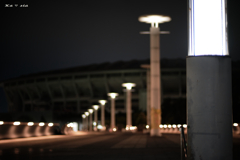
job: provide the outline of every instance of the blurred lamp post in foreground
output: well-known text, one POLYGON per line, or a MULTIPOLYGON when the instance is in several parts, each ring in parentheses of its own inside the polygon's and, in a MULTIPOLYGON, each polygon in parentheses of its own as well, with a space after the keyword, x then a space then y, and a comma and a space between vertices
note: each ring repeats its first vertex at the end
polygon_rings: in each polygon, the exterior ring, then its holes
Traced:
POLYGON ((82 114, 82 130, 86 130, 86 115, 84 114, 82 114))
POLYGON ((232 105, 231 101, 232 97, 231 70, 231 59, 228 55, 227 24, 227 11, 226 0, 189 0, 189 51, 187 59, 187 101, 188 145, 188 160, 199 159, 220 159, 228 160, 232 159, 232 105))
POLYGON ((99 100, 99 102, 101 105, 101 122, 102 130, 106 130, 105 123, 105 105, 107 101, 105 100, 99 100))
POLYGON ((88 109, 90 118, 89 119, 89 125, 90 123, 89 131, 92 131, 92 125, 93 125, 92 121, 92 117, 93 109, 88 109))
POLYGON ((126 87, 126 130, 130 130, 130 128, 132 125, 132 112, 131 95, 132 87, 134 87, 137 85, 134 83, 123 83, 122 86, 125 87, 126 87))
POLYGON ((99 107, 98 105, 93 105, 94 111, 94 131, 97 131, 98 119, 98 115, 97 117, 98 112, 97 111, 99 107))
POLYGON ((139 17, 139 21, 142 22, 149 23, 151 24, 150 31, 151 32, 141 32, 141 34, 150 34, 150 82, 150 96, 151 116, 151 123, 150 128, 151 126, 150 135, 153 136, 161 136, 161 134, 159 126, 161 123, 161 85, 160 56, 160 38, 159 34, 167 34, 170 32, 164 31, 160 32, 160 28, 158 26, 159 23, 163 23, 168 22, 172 19, 170 17, 161 15, 144 15, 139 17))
POLYGON ((85 112, 86 118, 86 129, 88 132, 89 125, 88 120, 89 112, 85 112))
POLYGON ((115 99, 117 95, 118 97, 118 93, 115 93, 111 92, 113 93, 108 93, 108 97, 109 95, 111 99, 111 128, 109 128, 113 131, 116 131, 115 120, 115 99))

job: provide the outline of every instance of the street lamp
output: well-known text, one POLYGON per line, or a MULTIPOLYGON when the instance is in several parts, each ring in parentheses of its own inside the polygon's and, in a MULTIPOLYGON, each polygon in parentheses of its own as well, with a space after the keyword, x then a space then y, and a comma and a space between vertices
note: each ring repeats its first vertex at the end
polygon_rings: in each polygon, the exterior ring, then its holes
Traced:
POLYGON ((97 111, 99 107, 98 105, 93 105, 94 111, 94 131, 97 131, 97 127, 98 121, 97 111))
POLYGON ((89 121, 90 126, 89 130, 92 131, 92 125, 93 125, 92 121, 92 117, 93 109, 88 109, 89 113, 89 118, 90 116, 89 121))
POLYGON ((109 95, 111 99, 111 129, 112 131, 116 130, 115 121, 115 99, 117 95, 118 97, 118 93, 117 93, 111 92, 113 93, 108 93, 108 97, 109 95))
POLYGON ((122 86, 125 87, 126 87, 126 130, 130 130, 130 128, 132 125, 132 118, 131 113, 132 115, 131 102, 131 95, 132 87, 134 87, 137 85, 134 83, 123 83, 122 86))
POLYGON ((99 100, 99 102, 101 105, 101 122, 102 130, 105 130, 106 129, 105 124, 105 104, 108 102, 105 100, 99 100))
POLYGON ((232 159, 232 112, 231 108, 232 104, 231 63, 231 59, 228 55, 227 26, 227 0, 189 0, 189 46, 188 57, 186 58, 187 68, 187 110, 188 158, 189 160, 202 158, 200 159, 232 159))
POLYGON ((167 34, 170 32, 164 31, 160 32, 160 28, 158 26, 159 23, 163 23, 171 21, 171 19, 169 16, 157 15, 145 15, 139 17, 139 21, 142 22, 149 23, 151 24, 150 31, 145 32, 141 32, 141 34, 150 34, 150 86, 150 96, 151 116, 151 123, 150 128, 151 126, 150 135, 153 136, 161 136, 161 134, 159 126, 161 123, 161 87, 160 56, 160 38, 159 34, 167 34))
POLYGON ((86 115, 84 114, 82 114, 82 118, 83 130, 85 130, 86 126, 86 115))
POLYGON ((89 112, 85 112, 86 118, 86 129, 88 132, 89 125, 87 116, 88 117, 89 116, 89 112))

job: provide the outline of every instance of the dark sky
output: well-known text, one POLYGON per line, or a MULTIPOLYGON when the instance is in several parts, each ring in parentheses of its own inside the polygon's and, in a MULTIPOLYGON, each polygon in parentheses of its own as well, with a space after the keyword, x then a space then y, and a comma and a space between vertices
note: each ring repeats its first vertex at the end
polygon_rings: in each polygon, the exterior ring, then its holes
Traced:
MULTIPOLYGON (((110 62, 121 60, 144 59, 149 58, 149 35, 140 35, 139 32, 149 30, 150 25, 138 21, 139 16, 145 14, 163 14, 171 16, 172 21, 160 25, 161 30, 166 30, 172 33, 168 35, 161 35, 161 58, 185 58, 187 54, 187 0, 168 0, 130 1, 119 0, 111 1, 73 1, 69 0, 52 2, 54 1, 45 2, 38 0, 30 2, 14 3, 11 1, 1 1, 1 11, 3 11, 1 15, 1 55, 0 62, 1 66, 0 75, 0 80, 2 80, 26 74, 63 68, 89 64, 93 63, 110 62), (18 4, 18 7, 6 8, 4 4, 18 4), (28 8, 20 8, 20 4, 28 4, 28 8)), ((239 58, 239 28, 240 28, 238 16, 240 16, 235 0, 228 0, 229 6, 229 40, 230 54, 234 60, 239 58)))

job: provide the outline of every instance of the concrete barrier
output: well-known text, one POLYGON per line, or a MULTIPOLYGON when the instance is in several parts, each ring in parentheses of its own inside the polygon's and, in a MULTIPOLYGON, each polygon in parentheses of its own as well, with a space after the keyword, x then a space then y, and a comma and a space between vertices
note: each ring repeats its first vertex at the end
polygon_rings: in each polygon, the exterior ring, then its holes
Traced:
POLYGON ((0 121, 0 139, 9 138, 22 138, 26 137, 43 136, 51 135, 55 134, 56 128, 56 127, 60 127, 58 123, 46 123, 40 122, 42 123, 24 122, 6 122, 0 121))

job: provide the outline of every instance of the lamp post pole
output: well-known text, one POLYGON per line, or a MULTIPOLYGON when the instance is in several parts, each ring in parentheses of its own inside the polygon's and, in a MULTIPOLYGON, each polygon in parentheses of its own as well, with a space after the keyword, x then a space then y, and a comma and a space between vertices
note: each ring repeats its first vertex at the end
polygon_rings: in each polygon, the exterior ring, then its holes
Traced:
POLYGON ((105 105, 107 101, 105 100, 99 100, 99 102, 101 105, 101 120, 102 130, 106 130, 105 123, 105 105))
POLYGON ((93 105, 94 111, 94 131, 97 131, 98 119, 97 113, 99 106, 97 105, 93 105))
POLYGON ((112 131, 116 130, 115 119, 115 99, 117 95, 118 97, 118 93, 108 93, 108 97, 109 95, 111 99, 111 129, 110 127, 111 131, 112 131))
POLYGON ((90 128, 89 126, 89 131, 92 131, 92 117, 93 109, 88 109, 89 113, 90 121, 89 119, 90 128))
POLYGON ((140 16, 139 19, 140 22, 151 23, 150 32, 140 32, 143 34, 150 34, 150 86, 150 96, 151 116, 151 124, 150 135, 153 136, 161 136, 161 134, 159 126, 161 123, 161 85, 160 56, 160 38, 159 33, 163 34, 170 33, 165 31, 160 32, 160 28, 158 26, 159 23, 170 22, 171 18, 167 16, 157 15, 143 15, 145 16, 140 16))
POLYGON ((203 159, 217 159, 228 160, 232 159, 232 105, 231 62, 230 56, 229 58, 227 37, 226 0, 189 0, 189 52, 186 60, 187 64, 187 103, 188 143, 188 160, 203 159))
POLYGON ((122 86, 125 87, 126 87, 126 130, 130 130, 130 128, 132 125, 132 108, 131 99, 131 95, 132 87, 134 87, 137 85, 134 83, 123 83, 122 86))
POLYGON ((86 115, 84 114, 82 114, 82 130, 84 131, 86 127, 86 115))
POLYGON ((88 131, 89 127, 89 126, 88 120, 89 112, 85 112, 86 118, 86 131, 88 131))

